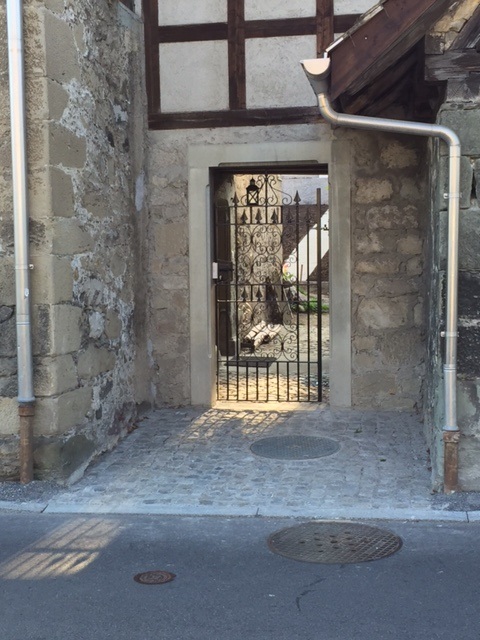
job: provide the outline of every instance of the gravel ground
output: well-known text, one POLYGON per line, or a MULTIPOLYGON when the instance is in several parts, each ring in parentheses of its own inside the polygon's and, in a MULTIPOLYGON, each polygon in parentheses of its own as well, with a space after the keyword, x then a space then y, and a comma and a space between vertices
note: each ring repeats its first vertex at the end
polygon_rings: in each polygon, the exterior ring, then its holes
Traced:
POLYGON ((34 481, 26 485, 23 485, 15 481, 5 481, 0 483, 0 501, 17 503, 32 502, 46 502, 66 488, 63 486, 52 482, 38 481, 34 481))

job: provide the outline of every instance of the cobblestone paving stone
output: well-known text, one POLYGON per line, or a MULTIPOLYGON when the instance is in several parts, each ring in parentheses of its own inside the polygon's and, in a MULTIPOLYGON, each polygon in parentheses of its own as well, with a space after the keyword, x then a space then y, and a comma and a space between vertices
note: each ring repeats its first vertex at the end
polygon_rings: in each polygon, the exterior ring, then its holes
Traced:
POLYGON ((287 410, 284 405, 225 404, 209 411, 191 408, 154 410, 141 420, 137 429, 112 452, 105 455, 89 469, 83 479, 51 499, 46 510, 53 511, 188 514, 334 517, 397 514, 413 517, 420 510, 432 509, 428 464, 421 423, 415 415, 387 412, 332 411, 322 405, 295 405, 287 410), (261 437, 292 434, 335 438, 340 444, 340 450, 331 456, 310 460, 275 460, 256 456, 250 450, 251 444, 261 437))

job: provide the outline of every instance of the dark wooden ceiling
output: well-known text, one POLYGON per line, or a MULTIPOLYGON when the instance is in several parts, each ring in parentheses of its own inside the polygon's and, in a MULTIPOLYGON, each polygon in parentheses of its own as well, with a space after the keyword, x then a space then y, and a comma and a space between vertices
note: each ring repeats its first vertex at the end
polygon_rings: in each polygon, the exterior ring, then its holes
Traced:
POLYGON ((339 102, 343 111, 356 114, 378 116, 392 109, 402 109, 402 117, 426 121, 432 121, 443 96, 444 84, 439 80, 426 84, 424 77, 425 61, 423 40, 425 35, 451 4, 451 0, 386 0, 372 17, 360 21, 330 53, 332 62, 331 97, 339 102))

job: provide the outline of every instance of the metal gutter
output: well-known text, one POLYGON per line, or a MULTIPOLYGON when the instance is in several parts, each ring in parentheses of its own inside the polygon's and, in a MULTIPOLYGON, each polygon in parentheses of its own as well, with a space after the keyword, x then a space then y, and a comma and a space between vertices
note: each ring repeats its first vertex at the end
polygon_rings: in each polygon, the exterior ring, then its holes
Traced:
POLYGON ((444 402, 445 422, 443 428, 444 454, 444 491, 448 493, 458 489, 458 453, 459 431, 457 420, 456 396, 458 323, 457 319, 458 297, 458 248, 460 189, 460 168, 461 150, 459 137, 450 129, 442 126, 414 122, 336 113, 333 109, 328 96, 328 80, 330 72, 330 58, 324 57, 300 62, 317 97, 320 112, 324 119, 332 124, 352 128, 441 138, 449 147, 448 227, 447 292, 445 332, 441 333, 445 340, 445 360, 443 364, 445 396, 444 402))
POLYGON ((7 29, 9 64, 10 107, 11 121, 12 173, 14 216, 14 242, 15 264, 16 301, 17 353, 18 383, 18 408, 20 427, 20 482, 27 483, 33 479, 33 420, 35 399, 33 388, 33 367, 30 310, 29 257, 28 253, 29 241, 28 228, 29 220, 27 204, 26 118, 25 108, 24 56, 23 33, 23 0, 7 0, 7 29))

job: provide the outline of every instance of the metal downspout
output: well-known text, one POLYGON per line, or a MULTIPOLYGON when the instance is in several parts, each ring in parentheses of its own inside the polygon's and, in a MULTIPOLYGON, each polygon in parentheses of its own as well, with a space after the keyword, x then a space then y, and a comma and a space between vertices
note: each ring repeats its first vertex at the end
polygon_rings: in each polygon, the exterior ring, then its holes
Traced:
POLYGON ((437 125, 337 113, 333 109, 328 97, 328 78, 330 71, 330 59, 326 57, 312 60, 305 60, 301 63, 317 97, 320 112, 324 119, 332 124, 346 127, 440 138, 447 143, 449 150, 448 233, 447 294, 445 332, 441 334, 445 339, 444 386, 445 393, 444 402, 445 421, 443 429, 444 453, 444 492, 454 492, 458 487, 458 450, 459 434, 456 403, 457 351, 458 265, 458 248, 460 189, 460 164, 461 156, 460 141, 457 135, 449 128, 437 125))
POLYGON ((33 369, 31 339, 29 267, 28 249, 29 245, 28 227, 26 145, 26 129, 24 71, 23 20, 23 0, 7 0, 7 18, 11 128, 13 200, 14 206, 14 228, 16 307, 18 388, 18 408, 20 428, 20 481, 25 484, 33 480, 33 420, 35 399, 33 389, 33 369))

